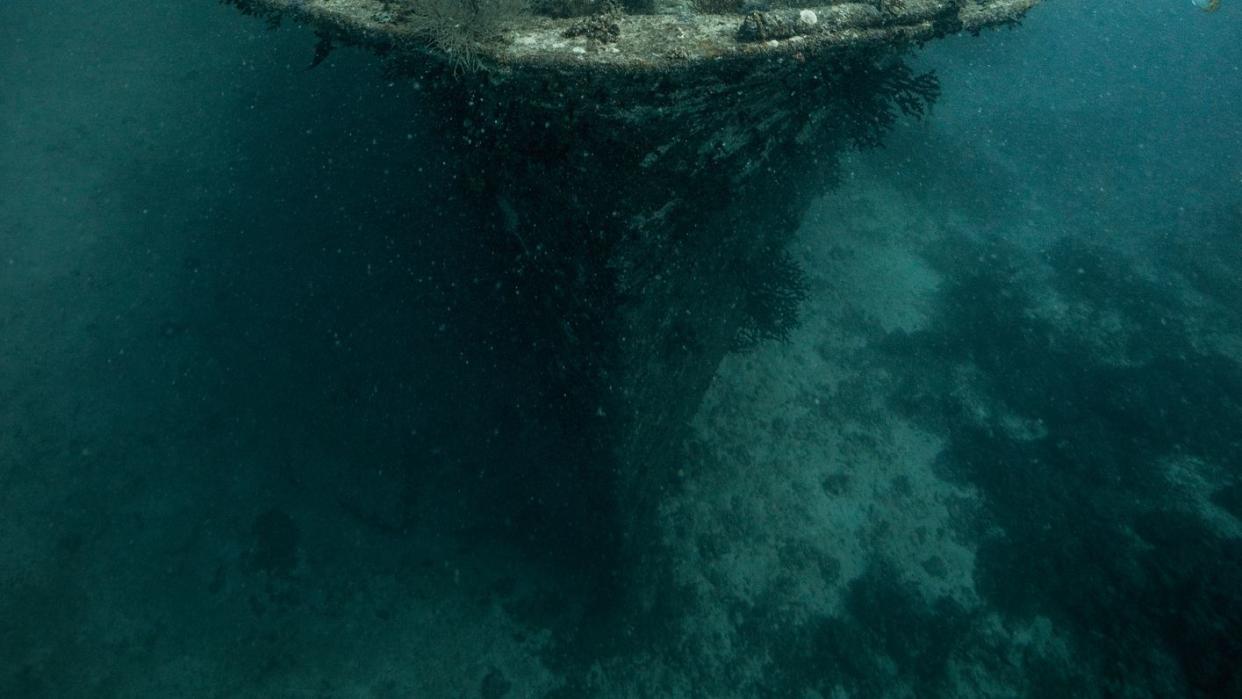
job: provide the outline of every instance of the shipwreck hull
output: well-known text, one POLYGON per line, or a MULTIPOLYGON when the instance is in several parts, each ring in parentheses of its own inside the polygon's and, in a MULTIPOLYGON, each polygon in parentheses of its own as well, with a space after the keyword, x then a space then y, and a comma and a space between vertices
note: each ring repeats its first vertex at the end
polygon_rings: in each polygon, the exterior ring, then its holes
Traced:
MULTIPOLYGON (((704 69, 706 64, 734 60, 753 65, 756 58, 809 53, 852 53, 870 48, 906 45, 961 32, 976 32, 984 28, 1014 24, 1042 0, 867 0, 852 2, 810 0, 804 3, 761 3, 774 9, 749 13, 711 14, 685 10, 678 0, 667 13, 623 12, 604 2, 569 3, 569 16, 518 15, 501 19, 487 33, 487 39, 468 48, 492 75, 525 75, 545 71, 560 73, 649 72, 665 75, 670 71, 704 69), (756 14, 774 27, 789 13, 801 17, 804 10, 813 13, 815 20, 767 35, 747 36, 739 30, 756 14), (573 31, 582 25, 581 15, 606 17, 617 25, 616 36, 603 42, 597 33, 573 31), (596 9, 611 8, 601 15, 596 9)), ((438 59, 454 60, 431 40, 418 16, 400 8, 419 4, 403 0, 221 0, 274 22, 287 19, 311 25, 320 35, 382 52, 419 52, 438 59)), ((649 3, 654 11, 664 0, 649 3)))
POLYGON ((499 292, 481 302, 515 346, 536 354, 544 388, 537 418, 562 421, 573 436, 559 471, 515 476, 528 490, 520 496, 543 507, 548 525, 611 558, 603 567, 626 572, 625 589, 645 607, 656 603, 657 580, 666 574, 657 522, 662 494, 677 484, 687 426, 723 357, 764 340, 780 340, 793 326, 802 292, 801 274, 784 249, 813 199, 829 190, 840 154, 849 147, 875 145, 900 113, 921 115, 938 94, 934 77, 913 74, 900 57, 913 44, 947 34, 1014 22, 1038 0, 841 3, 739 15, 598 15, 592 20, 604 33, 581 35, 582 17, 517 17, 463 57, 438 51, 411 20, 380 0, 234 0, 245 11, 307 23, 320 34, 322 48, 339 42, 362 45, 387 56, 390 70, 420 80, 444 125, 444 146, 477 205, 493 212, 488 229, 475 232, 499 292))

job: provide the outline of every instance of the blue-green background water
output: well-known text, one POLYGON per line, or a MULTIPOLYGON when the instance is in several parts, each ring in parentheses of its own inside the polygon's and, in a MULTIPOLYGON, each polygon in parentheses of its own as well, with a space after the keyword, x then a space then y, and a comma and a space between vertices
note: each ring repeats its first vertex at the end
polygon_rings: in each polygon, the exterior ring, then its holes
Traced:
POLYGON ((791 249, 808 272, 810 294, 792 338, 725 360, 694 421, 682 485, 660 509, 679 603, 657 631, 612 613, 593 568, 589 516, 514 503, 556 480, 566 428, 531 419, 532 359, 502 343, 474 343, 481 317, 464 311, 484 277, 458 243, 479 225, 435 147, 438 126, 413 82, 386 78, 371 56, 343 50, 307 73, 314 35, 291 27, 275 33, 215 3, 9 1, 0 6, 0 697, 1047 696, 1236 696, 1242 686, 1242 7, 1228 0, 1211 16, 1185 2, 1045 3, 1019 28, 933 44, 916 61, 939 72, 944 93, 928 121, 901 124, 884 149, 848 156, 844 183, 810 211, 791 249))

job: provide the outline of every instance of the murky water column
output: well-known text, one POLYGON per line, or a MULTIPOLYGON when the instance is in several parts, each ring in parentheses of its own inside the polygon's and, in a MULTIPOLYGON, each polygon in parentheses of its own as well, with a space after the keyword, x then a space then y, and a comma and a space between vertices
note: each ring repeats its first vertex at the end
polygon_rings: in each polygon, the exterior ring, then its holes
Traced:
POLYGON ((462 183, 476 192, 478 205, 493 210, 494 229, 486 233, 499 293, 486 304, 524 339, 512 345, 540 354, 544 400, 532 418, 566 423, 568 458, 558 473, 531 474, 527 484, 539 495, 587 549, 598 551, 626 591, 651 607, 663 573, 657 506, 665 492, 678 484, 686 428, 723 357, 766 339, 780 339, 794 326, 803 290, 802 274, 784 249, 812 200, 830 189, 840 152, 859 143, 875 143, 900 109, 919 110, 935 95, 935 80, 913 75, 894 53, 884 50, 835 57, 814 65, 791 59, 718 65, 679 72, 521 76, 496 85, 481 78, 423 75, 450 127, 462 183))
MULTIPOLYGON (((599 571, 645 609, 657 605, 665 566, 658 505, 679 480, 686 428, 724 355, 766 339, 781 339, 794 326, 803 290, 802 274, 784 249, 813 198, 829 191, 840 152, 852 146, 877 144, 899 113, 921 115, 939 92, 933 76, 914 74, 900 58, 907 46, 952 33, 1014 22, 1040 0, 904 0, 900 3, 841 3, 740 14, 742 3, 707 3, 717 15, 677 12, 678 0, 632 0, 624 17, 586 0, 544 0, 540 15, 516 16, 481 30, 487 14, 475 12, 462 21, 440 22, 453 5, 368 0, 345 4, 314 0, 225 0, 245 11, 277 17, 289 14, 317 28, 322 56, 336 40, 368 46, 388 57, 393 74, 420 81, 443 125, 444 161, 483 214, 482 230, 462 236, 484 290, 460 312, 491 333, 478 341, 524 356, 520 371, 538 373, 539 395, 519 397, 528 425, 558 425, 559 457, 505 476, 514 499, 538 526, 517 525, 534 544, 567 550, 566 561, 599 571)), ((493 0, 485 6, 499 12, 508 1, 493 0)))

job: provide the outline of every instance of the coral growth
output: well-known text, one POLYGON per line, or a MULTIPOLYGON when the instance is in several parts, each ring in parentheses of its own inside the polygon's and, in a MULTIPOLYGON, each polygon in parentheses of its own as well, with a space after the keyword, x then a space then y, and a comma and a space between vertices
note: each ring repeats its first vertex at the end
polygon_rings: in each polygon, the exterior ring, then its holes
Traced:
POLYGON ((858 60, 849 69, 824 75, 845 96, 846 112, 843 116, 851 138, 860 148, 871 148, 880 146, 884 137, 896 122, 899 113, 918 118, 926 115, 940 95, 939 80, 932 71, 918 74, 904 61, 858 60))
POLYGON ((735 271, 743 290, 742 309, 745 321, 739 326, 733 350, 746 350, 765 340, 788 341, 791 331, 798 326, 799 315, 798 310, 808 293, 806 275, 795 260, 785 250, 773 250, 738 265, 735 271))
POLYGON ((456 70, 476 70, 481 68, 478 46, 482 43, 495 39, 503 22, 516 16, 530 11, 530 0, 394 0, 386 4, 394 17, 409 24, 415 33, 448 57, 456 70))

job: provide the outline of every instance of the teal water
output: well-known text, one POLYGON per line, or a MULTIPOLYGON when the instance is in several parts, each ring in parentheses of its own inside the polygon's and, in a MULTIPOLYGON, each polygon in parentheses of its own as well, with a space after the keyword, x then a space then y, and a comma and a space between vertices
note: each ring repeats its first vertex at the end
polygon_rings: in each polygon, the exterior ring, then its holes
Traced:
POLYGON ((841 184, 808 212, 789 251, 807 273, 800 322, 786 337, 725 358, 688 430, 685 464, 660 506, 656 528, 670 556, 656 583, 669 601, 656 622, 621 606, 607 488, 575 474, 575 425, 538 419, 537 356, 472 310, 492 282, 463 238, 484 223, 440 160, 438 126, 415 82, 386 77, 373 57, 344 49, 307 72, 316 37, 291 26, 274 32, 215 3, 9 1, 0 6, 0 697, 745 697, 1242 696, 1242 7, 1227 0, 1210 15, 1185 2, 1044 3, 1017 29, 949 39, 921 51, 915 64, 938 72, 942 94, 928 120, 900 122, 883 148, 847 155, 841 184))

